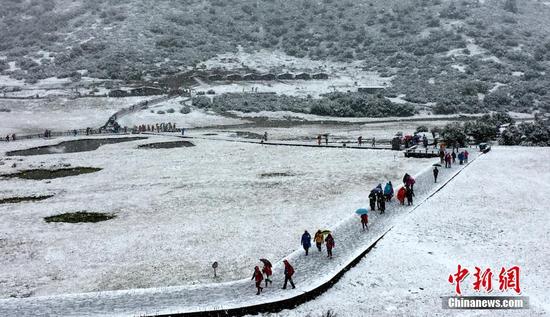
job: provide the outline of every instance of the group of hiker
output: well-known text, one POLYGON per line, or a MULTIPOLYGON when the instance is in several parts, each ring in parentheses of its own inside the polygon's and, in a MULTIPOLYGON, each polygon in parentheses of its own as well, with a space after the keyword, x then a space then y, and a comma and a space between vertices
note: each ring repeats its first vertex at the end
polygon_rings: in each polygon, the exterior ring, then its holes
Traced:
MULTIPOLYGON (((11 141, 17 141, 16 140, 16 136, 17 135, 13 134, 11 136, 11 141)), ((10 140, 10 135, 8 135, 10 134, 6 135, 5 140, 7 142, 9 142, 10 140)))
MULTIPOLYGON (((321 145, 324 138, 325 145, 328 145, 329 141, 328 142, 329 139, 328 134, 318 134, 316 139, 317 141, 317 145, 321 145)), ((360 135, 357 139, 357 143, 360 148, 365 142, 364 138, 361 136, 360 135)), ((371 141, 371 146, 374 147, 376 146, 376 139, 374 136, 371 141)), ((342 147, 346 147, 346 144, 350 142, 344 142, 342 147)))
POLYGON ((168 122, 169 123, 144 124, 136 126, 133 127, 133 131, 138 132, 136 133, 150 132, 154 132, 156 131, 157 133, 162 132, 177 132, 176 123, 172 123, 168 122))
MULTIPOLYGON (((305 256, 309 256, 309 250, 312 246, 312 241, 314 242, 318 252, 322 252, 322 247, 325 243, 327 254, 327 258, 332 259, 333 255, 332 251, 335 246, 335 240, 330 230, 318 230, 313 237, 306 229, 301 237, 301 245, 305 252, 305 256)), ((388 181, 384 187, 379 183, 369 194, 370 211, 379 210, 380 214, 384 214, 386 202, 390 202, 394 195, 394 190, 392 182, 388 181)), ((263 267, 255 266, 252 278, 255 281, 258 295, 263 291, 262 281, 265 281, 265 287, 272 284, 271 277, 273 273, 271 263, 266 259, 260 259, 263 263, 263 267)), ((408 205, 412 205, 413 201, 415 179, 407 173, 403 177, 403 186, 397 191, 397 198, 402 206, 404 203, 407 198, 408 205)), ((288 282, 294 289, 295 287, 292 277, 295 272, 293 267, 286 258, 284 261, 284 283, 282 288, 286 289, 288 282)), ((363 231, 368 230, 368 209, 364 213, 360 213, 360 217, 363 231)))
MULTIPOLYGON (((359 136, 357 139, 358 146, 360 146, 361 147, 364 142, 364 140, 362 136, 359 136)), ((372 139, 371 146, 374 147, 376 146, 376 139, 374 136, 372 139)))
MULTIPOLYGON (((322 252, 322 245, 324 241, 327 251, 327 257, 330 258, 333 256, 332 251, 335 245, 334 239, 330 231, 326 230, 324 231, 318 230, 315 234, 313 240, 315 242, 318 252, 322 252), (326 239, 324 236, 326 233, 326 239)), ((312 238, 306 229, 301 238, 301 244, 305 251, 305 255, 308 256, 312 238)))
POLYGON ((440 149, 439 153, 440 161, 441 164, 445 164, 445 168, 451 168, 452 164, 455 164, 457 159, 458 159, 460 165, 464 165, 463 164, 468 162, 469 153, 467 150, 461 151, 457 150, 456 153, 454 147, 451 153, 448 152, 443 149, 440 149))
MULTIPOLYGON (((251 280, 255 280, 257 291, 256 295, 259 295, 263 290, 262 281, 265 281, 265 287, 272 284, 271 277, 273 273, 272 268, 272 264, 266 259, 259 259, 263 263, 263 267, 256 266, 251 280)), ((327 257, 332 259, 333 255, 332 250, 335 246, 334 238, 329 230, 324 231, 318 230, 315 234, 313 240, 317 248, 318 252, 322 252, 322 245, 325 244, 327 252, 327 257)), ((283 262, 284 266, 284 283, 282 289, 286 289, 289 282, 293 289, 296 287, 292 278, 295 272, 293 267, 286 258, 283 262)), ((312 238, 307 230, 301 235, 301 244, 305 251, 305 255, 309 256, 309 250, 312 245, 312 238)))
MULTIPOLYGON (((257 289, 256 295, 259 295, 263 290, 262 281, 265 281, 265 287, 273 284, 271 277, 273 273, 272 269, 272 265, 269 260, 265 259, 260 259, 263 264, 261 271, 259 266, 255 266, 253 275, 251 279, 255 281, 255 285, 257 289), (265 278, 263 277, 265 273, 265 278)), ((286 289, 289 282, 293 289, 296 288, 292 278, 295 272, 293 267, 286 259, 283 261, 284 267, 284 283, 282 289, 286 289)))

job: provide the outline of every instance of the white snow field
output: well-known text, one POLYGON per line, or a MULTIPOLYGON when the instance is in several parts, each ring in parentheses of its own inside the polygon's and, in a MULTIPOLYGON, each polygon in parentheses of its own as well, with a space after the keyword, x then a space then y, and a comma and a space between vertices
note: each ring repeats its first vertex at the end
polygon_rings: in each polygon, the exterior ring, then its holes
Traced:
POLYGON ((64 98, 19 100, 15 99, 0 99, 0 109, 6 109, 10 112, 0 112, 0 136, 5 137, 5 135, 14 133, 18 134, 41 133, 46 129, 57 131, 64 131, 89 127, 97 128, 106 123, 110 116, 120 109, 155 97, 147 97, 107 98, 100 97, 71 99, 64 98))
MULTIPOLYGON (((16 209, 2 207, 2 231, 12 250, 11 261, 3 265, 8 273, 30 282, 29 276, 48 276, 48 268, 53 268, 58 283, 36 287, 30 298, 0 299, 0 309, 11 315, 125 316, 225 309, 274 301, 302 294, 324 283, 406 215, 412 208, 389 204, 385 215, 370 214, 370 231, 362 232, 354 210, 367 205, 366 193, 380 181, 391 178, 396 186, 404 171, 416 174, 417 204, 465 166, 442 169, 439 184, 433 184, 431 165, 435 160, 395 160, 392 151, 279 147, 197 140, 197 147, 175 151, 134 153, 133 145, 126 143, 116 150, 110 146, 72 158, 74 165, 92 164, 106 168, 99 173, 53 181, 37 186, 50 192, 64 188, 63 194, 44 204, 30 204, 16 209), (44 224, 40 219, 55 210, 66 211, 70 200, 70 209, 117 210, 118 218, 94 225, 44 224), (304 229, 314 232, 317 228, 333 230, 336 242, 333 260, 315 251, 306 258, 298 242, 304 229), (253 282, 248 279, 260 257, 267 257, 275 263, 273 288, 267 288, 261 296, 256 296, 253 282), (92 285, 104 290, 123 282, 125 288, 142 287, 153 279, 166 278, 161 285, 176 285, 189 281, 184 275, 200 273, 194 276, 201 284, 55 296, 32 296, 93 289, 92 285), (289 259, 296 269, 296 290, 282 290, 282 258, 289 259), (215 283, 208 268, 213 259, 221 263, 220 274, 231 281, 215 283), (295 176, 258 179, 258 174, 265 172, 289 172, 295 176), (139 161, 140 174, 133 173, 133 161, 139 161), (22 254, 17 246, 24 244, 26 253, 22 254)), ((22 194, 24 181, 14 182, 14 193, 22 194)), ((39 161, 42 157, 27 157, 23 164, 35 159, 39 161)), ((2 276, 2 280, 16 280, 13 276, 2 276)))
POLYGON ((550 250, 547 245, 550 240, 550 179, 550 148, 504 147, 495 147, 492 151, 478 159, 440 191, 399 222, 356 267, 352 269, 331 289, 313 301, 304 304, 294 309, 263 316, 320 316, 330 310, 338 316, 550 316, 549 270, 550 250), (520 266, 521 296, 528 296, 530 308, 525 310, 443 310, 441 296, 454 296, 454 286, 447 281, 448 275, 456 273, 458 263, 472 272, 461 285, 463 295, 475 295, 473 288, 475 266, 493 269, 493 291, 489 294, 482 291, 476 295, 516 295, 514 291, 503 292, 499 290, 498 275, 501 267, 520 266))
MULTIPOLYGON (((430 162, 396 157, 397 152, 344 149, 295 148, 208 140, 193 140, 195 147, 157 150, 136 148, 138 144, 177 140, 172 137, 150 136, 149 140, 107 145, 91 152, 20 157, 3 157, 0 174, 42 166, 46 168, 63 165, 101 167, 102 171, 96 173, 44 181, 9 179, 0 180, 2 191, 0 198, 55 194, 53 198, 44 201, 0 205, 0 249, 5 256, 0 259, 0 297, 31 296, 225 281, 248 276, 250 268, 261 256, 277 260, 299 247, 299 239, 303 230, 330 227, 364 204, 367 192, 378 183, 398 179, 406 172, 414 173, 430 162), (42 217, 81 210, 115 213, 119 216, 110 221, 93 224, 46 224, 42 217), (218 260, 220 279, 213 280, 210 264, 218 260), (284 173, 280 177, 269 173, 284 173), (15 161, 17 168, 10 167, 15 161)), ((73 138, 2 143, 2 151, 59 143, 73 138)))

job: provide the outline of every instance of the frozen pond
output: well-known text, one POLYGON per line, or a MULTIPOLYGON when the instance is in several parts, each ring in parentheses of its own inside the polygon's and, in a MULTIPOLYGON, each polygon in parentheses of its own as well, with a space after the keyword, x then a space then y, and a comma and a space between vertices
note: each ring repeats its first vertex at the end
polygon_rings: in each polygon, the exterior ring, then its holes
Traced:
POLYGON ((65 141, 55 145, 36 147, 23 150, 11 151, 6 153, 7 156, 26 156, 41 155, 65 153, 73 153, 91 151, 98 149, 102 145, 119 143, 147 139, 146 137, 129 137, 125 138, 114 138, 92 139, 81 139, 69 141, 65 141))

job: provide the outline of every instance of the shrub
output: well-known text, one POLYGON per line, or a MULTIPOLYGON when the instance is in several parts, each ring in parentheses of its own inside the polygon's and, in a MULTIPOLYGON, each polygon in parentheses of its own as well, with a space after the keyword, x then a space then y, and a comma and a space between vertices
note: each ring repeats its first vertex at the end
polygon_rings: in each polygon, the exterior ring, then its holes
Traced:
POLYGON ((179 112, 182 114, 187 114, 191 112, 191 108, 189 106, 185 106, 179 109, 181 110, 179 112))

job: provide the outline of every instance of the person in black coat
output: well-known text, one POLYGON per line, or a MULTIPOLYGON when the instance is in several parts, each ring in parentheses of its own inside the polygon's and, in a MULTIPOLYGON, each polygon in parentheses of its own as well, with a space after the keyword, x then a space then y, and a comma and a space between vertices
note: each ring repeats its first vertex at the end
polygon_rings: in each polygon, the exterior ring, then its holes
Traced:
POLYGON ((381 214, 385 213, 385 203, 386 201, 383 193, 381 192, 379 193, 377 198, 378 202, 378 208, 381 214))
POLYGON ((376 196, 377 196, 375 191, 374 190, 370 192, 369 197, 370 208, 372 212, 373 211, 376 210, 376 196))
POLYGON ((437 182, 437 178, 439 173, 439 171, 437 167, 438 166, 434 166, 433 172, 434 180, 435 184, 437 182))
POLYGON ((413 193, 412 189, 408 186, 406 186, 405 189, 406 193, 407 203, 409 206, 413 204, 413 193))

